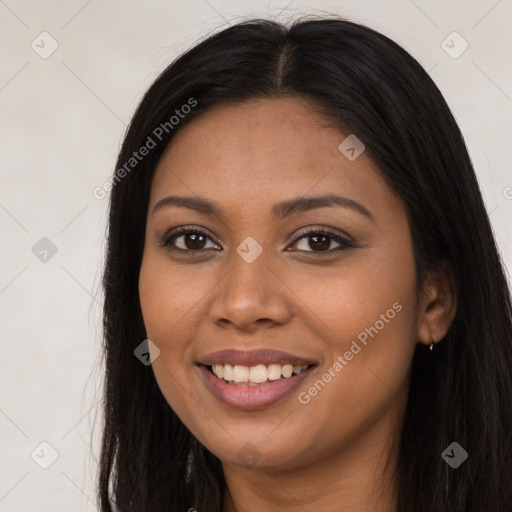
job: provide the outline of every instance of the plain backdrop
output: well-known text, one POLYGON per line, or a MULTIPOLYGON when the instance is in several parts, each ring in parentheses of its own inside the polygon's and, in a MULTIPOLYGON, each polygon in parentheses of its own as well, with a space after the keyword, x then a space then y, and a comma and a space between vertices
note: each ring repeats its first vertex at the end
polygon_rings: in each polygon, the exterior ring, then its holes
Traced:
POLYGON ((95 199, 92 192, 111 176, 124 131, 144 91, 169 62, 204 36, 250 16, 267 17, 285 21, 304 14, 337 14, 379 30, 396 41, 418 59, 442 91, 464 134, 485 198, 500 249, 508 269, 512 269, 512 237, 509 227, 512 211, 512 174, 510 170, 512 133, 511 0, 446 1, 396 0, 349 1, 251 0, 127 1, 109 0, 33 1, 0 0, 0 97, 1 175, 0 204, 1 248, 0 291, 2 357, 0 361, 0 511, 96 511, 94 496, 100 415, 101 286, 107 201, 95 199))

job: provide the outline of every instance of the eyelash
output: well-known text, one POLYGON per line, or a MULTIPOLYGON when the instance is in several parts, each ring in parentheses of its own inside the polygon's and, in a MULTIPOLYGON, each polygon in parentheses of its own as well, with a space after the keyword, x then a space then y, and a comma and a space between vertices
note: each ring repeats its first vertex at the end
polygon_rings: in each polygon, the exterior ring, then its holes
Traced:
MULTIPOLYGON (((315 228, 309 228, 299 233, 298 238, 296 238, 292 244, 294 245, 302 239, 317 235, 323 235, 333 240, 341 245, 333 250, 323 251, 298 251, 301 252, 311 253, 316 256, 331 255, 336 252, 346 250, 355 247, 354 243, 343 237, 328 230, 315 228)), ((166 235, 161 242, 161 246, 168 248, 170 250, 185 253, 199 253, 216 249, 199 249, 197 250, 183 249, 172 246, 172 242, 181 236, 189 234, 196 234, 204 236, 215 243, 205 231, 195 228, 185 226, 178 228, 166 235)))

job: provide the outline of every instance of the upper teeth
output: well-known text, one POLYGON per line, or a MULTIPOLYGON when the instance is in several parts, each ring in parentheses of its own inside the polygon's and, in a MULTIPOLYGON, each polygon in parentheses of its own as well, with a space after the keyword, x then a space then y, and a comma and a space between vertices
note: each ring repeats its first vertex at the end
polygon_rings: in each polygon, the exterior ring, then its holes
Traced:
POLYGON ((212 366, 213 373, 218 377, 222 378, 226 381, 238 383, 246 382, 259 384, 267 381, 280 379, 281 377, 288 378, 295 374, 299 374, 304 370, 308 368, 308 365, 298 366, 294 366, 290 364, 281 365, 277 364, 264 365, 262 364, 250 367, 238 365, 222 364, 216 364, 212 366))

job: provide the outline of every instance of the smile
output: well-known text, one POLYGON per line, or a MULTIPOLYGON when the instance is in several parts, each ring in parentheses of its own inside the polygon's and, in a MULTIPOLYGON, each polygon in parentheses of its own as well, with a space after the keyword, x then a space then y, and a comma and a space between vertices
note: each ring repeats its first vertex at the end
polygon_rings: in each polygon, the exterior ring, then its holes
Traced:
POLYGON ((248 367, 249 366, 225 364, 216 364, 209 367, 213 374, 227 383, 235 385, 244 385, 255 386, 267 383, 267 382, 290 378, 293 375, 298 375, 303 371, 307 369, 309 365, 297 365, 287 364, 283 365, 279 364, 260 364, 248 367))
POLYGON ((293 365, 257 365, 249 367, 237 365, 215 365, 215 371, 222 372, 223 377, 216 376, 212 367, 200 364, 195 366, 201 372, 202 381, 211 394, 221 403, 231 408, 242 410, 255 410, 268 407, 282 401, 296 393, 300 384, 312 374, 318 366, 316 364, 296 367, 298 373, 295 374, 293 365), (260 382, 252 382, 250 377, 252 368, 256 368, 253 378, 263 380, 260 382), (233 380, 226 380, 226 366, 228 377, 233 380), (271 379, 277 375, 279 369, 279 378, 271 379), (241 381, 235 382, 235 376, 241 381))

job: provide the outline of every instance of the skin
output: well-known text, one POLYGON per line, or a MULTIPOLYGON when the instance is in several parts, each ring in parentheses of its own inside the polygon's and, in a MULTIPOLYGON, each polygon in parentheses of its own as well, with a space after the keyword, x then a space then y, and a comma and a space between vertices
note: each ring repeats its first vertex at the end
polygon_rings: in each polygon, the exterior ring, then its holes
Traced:
POLYGON ((178 132, 160 160, 152 182, 139 287, 141 305, 148 336, 161 351, 152 368, 165 399, 192 433, 222 461, 227 487, 223 512, 301 510, 393 511, 396 506, 396 484, 393 473, 409 383, 411 358, 416 344, 439 340, 445 335, 457 309, 449 279, 430 275, 423 295, 418 298, 410 229, 404 204, 386 183, 365 152, 351 162, 337 148, 346 135, 317 113, 312 103, 296 98, 260 100, 217 107, 191 121, 178 132), (307 391, 349 348, 360 333, 374 324, 396 303, 403 306, 331 380, 307 405, 298 400, 297 392, 261 410, 241 411, 220 403, 205 386, 195 363, 200 356, 225 348, 275 348, 317 361, 319 366, 297 391, 307 391), (285 200, 328 194, 344 195, 366 207, 373 220, 353 209, 335 206, 307 210, 275 222, 271 215, 272 205, 285 200), (166 206, 152 213, 156 202, 169 195, 204 197, 219 204, 227 216, 224 220, 182 207, 166 206), (307 226, 327 230, 353 240, 356 247, 335 251, 341 245, 330 237, 320 249, 310 237, 298 233, 307 226), (161 243, 172 228, 188 225, 205 231, 208 236, 201 244, 179 234, 174 240, 175 252, 161 243), (248 264, 235 250, 250 235, 264 250, 256 260, 248 264), (250 442, 253 456, 242 460, 238 453, 250 442), (188 248, 188 256, 178 250, 188 248))

